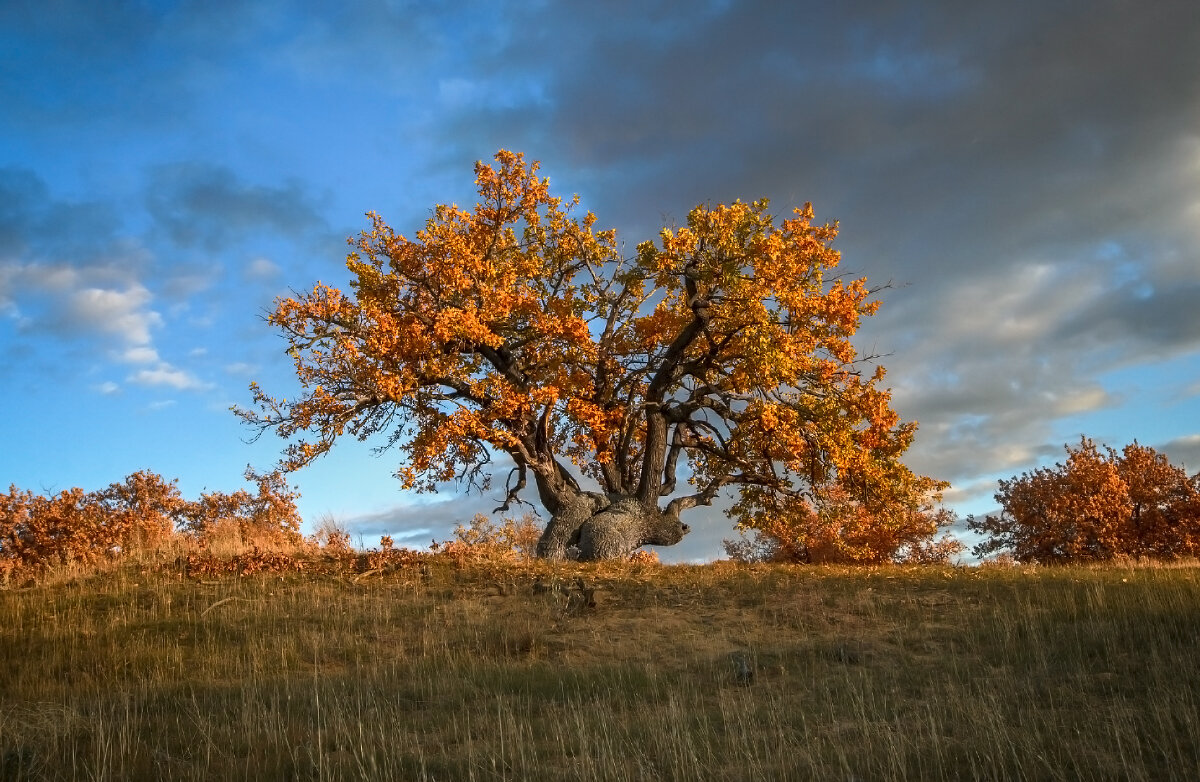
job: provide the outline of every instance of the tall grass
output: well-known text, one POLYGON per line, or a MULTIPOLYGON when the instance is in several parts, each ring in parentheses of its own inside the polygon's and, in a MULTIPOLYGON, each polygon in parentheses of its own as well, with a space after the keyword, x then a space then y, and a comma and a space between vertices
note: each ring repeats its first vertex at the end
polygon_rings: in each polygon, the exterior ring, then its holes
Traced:
POLYGON ((782 779, 1191 779, 1200 764, 1200 670, 1195 657, 1200 624, 1200 571, 1186 568, 1028 569, 933 568, 856 570, 776 566, 626 567, 479 564, 460 568, 447 562, 361 577, 312 574, 260 575, 193 582, 170 569, 128 569, 0 594, 0 779, 604 780, 782 779))

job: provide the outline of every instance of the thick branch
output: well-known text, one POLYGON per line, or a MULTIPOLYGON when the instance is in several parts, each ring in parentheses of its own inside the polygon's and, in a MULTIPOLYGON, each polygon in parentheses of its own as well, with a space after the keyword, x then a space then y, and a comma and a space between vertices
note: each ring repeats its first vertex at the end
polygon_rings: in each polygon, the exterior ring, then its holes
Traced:
POLYGON ((647 427, 641 474, 637 494, 643 502, 653 502, 659 495, 666 458, 667 442, 667 423, 662 404, 668 390, 679 379, 679 368, 688 348, 707 327, 711 316, 707 299, 701 295, 691 272, 694 261, 683 272, 685 288, 688 295, 688 302, 693 312, 693 319, 674 339, 665 353, 646 393, 646 421, 647 427))

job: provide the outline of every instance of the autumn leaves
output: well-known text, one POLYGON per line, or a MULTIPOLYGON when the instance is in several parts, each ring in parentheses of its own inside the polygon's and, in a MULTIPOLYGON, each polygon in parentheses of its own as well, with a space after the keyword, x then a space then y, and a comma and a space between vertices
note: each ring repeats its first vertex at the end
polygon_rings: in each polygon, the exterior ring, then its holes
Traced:
POLYGON ((996 498, 1003 508, 999 514, 969 521, 969 528, 987 537, 974 551, 981 556, 1004 551, 1020 562, 1056 563, 1105 561, 1121 557, 1166 560, 1200 556, 1200 474, 1189 476, 1182 468, 1171 465, 1163 454, 1135 442, 1119 452, 1111 448, 1099 449, 1093 441, 1083 437, 1077 447, 1067 447, 1067 459, 1051 467, 1037 469, 1002 482, 996 498))
POLYGON ((899 460, 916 430, 892 411, 881 368, 865 368, 851 341, 861 320, 878 309, 865 282, 837 277, 836 224, 817 224, 810 204, 777 224, 765 201, 696 207, 681 227, 669 228, 625 258, 614 231, 598 231, 593 213, 579 214, 579 199, 551 196, 548 180, 518 153, 500 151, 492 164, 476 164, 479 203, 471 210, 441 204, 411 240, 374 215, 346 262, 352 277, 348 294, 319 284, 310 293, 279 302, 269 321, 285 334, 304 394, 286 402, 253 387, 258 410, 239 413, 249 424, 291 438, 283 466, 293 470, 327 452, 339 436, 379 437, 402 453, 398 473, 407 489, 432 490, 449 480, 484 488, 493 456, 506 453, 519 477, 507 487, 510 501, 532 472, 545 507, 570 507, 581 490, 570 470, 596 482, 607 497, 634 497, 651 510, 663 496, 671 513, 712 502, 723 489, 741 490, 733 520, 752 529, 783 506, 808 507, 835 490, 881 513, 934 500, 942 484, 912 474, 899 460), (688 474, 690 486, 677 492, 676 469, 688 474))

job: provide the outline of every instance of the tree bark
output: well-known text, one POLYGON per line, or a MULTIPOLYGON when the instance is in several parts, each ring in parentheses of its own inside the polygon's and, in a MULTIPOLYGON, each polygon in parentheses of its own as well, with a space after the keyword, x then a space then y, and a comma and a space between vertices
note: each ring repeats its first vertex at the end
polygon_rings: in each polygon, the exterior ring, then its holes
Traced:
POLYGON ((555 560, 570 558, 586 561, 627 558, 640 547, 646 545, 672 545, 680 542, 689 530, 676 513, 664 511, 633 496, 615 495, 606 496, 593 492, 581 492, 574 500, 560 505, 559 512, 552 516, 538 544, 537 551, 539 557, 555 560))
POLYGON ((604 496, 593 492, 580 492, 572 499, 559 501, 557 511, 553 513, 537 545, 537 554, 540 558, 559 560, 570 558, 570 548, 579 546, 582 526, 593 516, 607 505, 608 501, 604 496))

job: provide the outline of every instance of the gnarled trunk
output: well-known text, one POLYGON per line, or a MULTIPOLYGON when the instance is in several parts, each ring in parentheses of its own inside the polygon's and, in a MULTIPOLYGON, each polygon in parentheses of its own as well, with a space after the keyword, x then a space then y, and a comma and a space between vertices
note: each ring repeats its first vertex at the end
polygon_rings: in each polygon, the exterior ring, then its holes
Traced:
POLYGON ((537 552, 540 557, 551 559, 577 558, 582 561, 626 558, 643 545, 672 545, 679 542, 689 530, 676 513, 663 511, 634 497, 619 495, 603 495, 592 492, 579 492, 573 497, 559 503, 538 544, 537 552))

